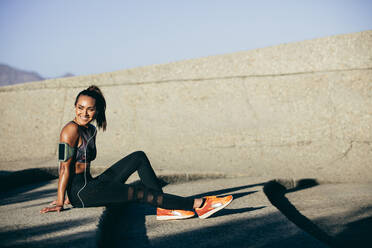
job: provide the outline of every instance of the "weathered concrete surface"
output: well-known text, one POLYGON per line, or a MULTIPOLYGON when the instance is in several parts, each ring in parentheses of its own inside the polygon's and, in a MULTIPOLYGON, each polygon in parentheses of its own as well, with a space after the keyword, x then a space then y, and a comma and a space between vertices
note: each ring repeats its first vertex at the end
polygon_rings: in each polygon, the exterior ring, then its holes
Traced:
POLYGON ((0 88, 0 112, 2 116, 0 127, 0 170, 11 170, 54 165, 59 131, 66 122, 72 119, 74 98, 79 91, 91 84, 99 85, 107 98, 108 131, 98 135, 97 142, 99 152, 95 166, 107 167, 124 155, 137 150, 145 150, 157 172, 217 172, 276 178, 298 178, 311 177, 326 181, 372 182, 372 176, 372 30, 363 32, 336 36, 237 53, 132 69, 97 75, 59 79, 0 88))
MULTIPOLYGON (((132 204, 110 212, 102 208, 72 209, 59 213, 39 214, 39 210, 55 199, 57 182, 55 180, 47 183, 35 184, 0 194, 0 231, 1 247, 94 247, 104 240, 107 247, 233 247, 328 247, 327 245, 307 233, 290 221, 270 203, 262 190, 263 184, 267 179, 259 178, 241 177, 230 179, 203 180, 169 185, 164 188, 165 192, 188 196, 220 195, 233 194, 235 199, 227 208, 206 220, 195 218, 182 221, 155 221, 155 208, 145 205, 132 204)), ((348 247, 369 247, 372 240, 369 234, 372 227, 371 218, 372 184, 322 184, 314 187, 285 194, 295 208, 289 211, 298 211, 330 237, 348 247)))

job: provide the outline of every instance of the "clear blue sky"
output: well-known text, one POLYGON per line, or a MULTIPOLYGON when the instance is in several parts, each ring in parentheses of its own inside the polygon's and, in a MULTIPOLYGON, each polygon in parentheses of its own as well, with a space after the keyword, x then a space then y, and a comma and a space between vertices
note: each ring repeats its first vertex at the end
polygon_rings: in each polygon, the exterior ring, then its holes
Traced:
POLYGON ((96 0, 0 0, 0 62, 25 70, 38 72, 45 77, 54 77, 70 72, 76 75, 84 75, 118 70, 147 65, 172 62, 187 59, 228 53, 264 47, 285 43, 305 40, 339 34, 363 31, 372 29, 372 0, 258 0, 254 1, 244 0, 221 1, 217 0, 189 0, 185 1, 165 0, 149 1, 137 0, 130 1, 96 0))

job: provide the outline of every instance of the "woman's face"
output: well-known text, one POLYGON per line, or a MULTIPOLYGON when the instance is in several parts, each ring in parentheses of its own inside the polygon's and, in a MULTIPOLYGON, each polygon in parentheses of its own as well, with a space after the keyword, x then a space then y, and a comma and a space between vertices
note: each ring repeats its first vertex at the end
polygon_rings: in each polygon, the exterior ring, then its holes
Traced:
POLYGON ((79 96, 78 100, 75 106, 75 110, 76 114, 75 121, 80 125, 84 126, 88 124, 92 121, 93 121, 95 116, 96 110, 95 103, 95 99, 89 96, 84 95, 80 95, 82 96, 79 96))

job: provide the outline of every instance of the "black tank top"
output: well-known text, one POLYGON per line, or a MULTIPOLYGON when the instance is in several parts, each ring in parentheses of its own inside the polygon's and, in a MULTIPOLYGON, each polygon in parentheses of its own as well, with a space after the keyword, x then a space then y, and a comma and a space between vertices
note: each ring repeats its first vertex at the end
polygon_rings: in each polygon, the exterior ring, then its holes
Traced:
POLYGON ((75 124, 79 126, 78 127, 79 134, 82 140, 82 144, 77 148, 76 156, 75 157, 75 161, 83 163, 87 162, 88 163, 92 161, 96 158, 96 152, 97 154, 95 142, 96 142, 96 129, 94 125, 90 124, 89 123, 88 127, 81 126, 77 124, 78 123, 71 121, 75 124), (85 157, 86 154, 86 159, 85 157))

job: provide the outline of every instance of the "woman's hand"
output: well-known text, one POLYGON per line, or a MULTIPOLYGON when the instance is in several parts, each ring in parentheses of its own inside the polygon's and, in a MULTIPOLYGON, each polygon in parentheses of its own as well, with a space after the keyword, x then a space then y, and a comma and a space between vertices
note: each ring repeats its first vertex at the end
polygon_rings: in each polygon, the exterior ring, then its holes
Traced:
MULTIPOLYGON (((59 212, 64 210, 63 206, 57 206, 57 200, 54 201, 49 204, 49 206, 54 206, 52 207, 46 207, 41 210, 40 209, 40 213, 55 212, 55 211, 59 212)), ((71 204, 68 198, 66 198, 64 202, 64 206, 65 205, 71 204)))
MULTIPOLYGON (((64 205, 68 205, 71 204, 68 198, 66 200, 65 198, 64 205)), ((57 200, 54 201, 49 204, 49 205, 53 206, 57 205, 57 200)))
POLYGON ((53 207, 46 207, 41 210, 40 209, 40 213, 55 212, 56 210, 59 214, 60 211, 63 211, 63 206, 55 206, 53 207))

